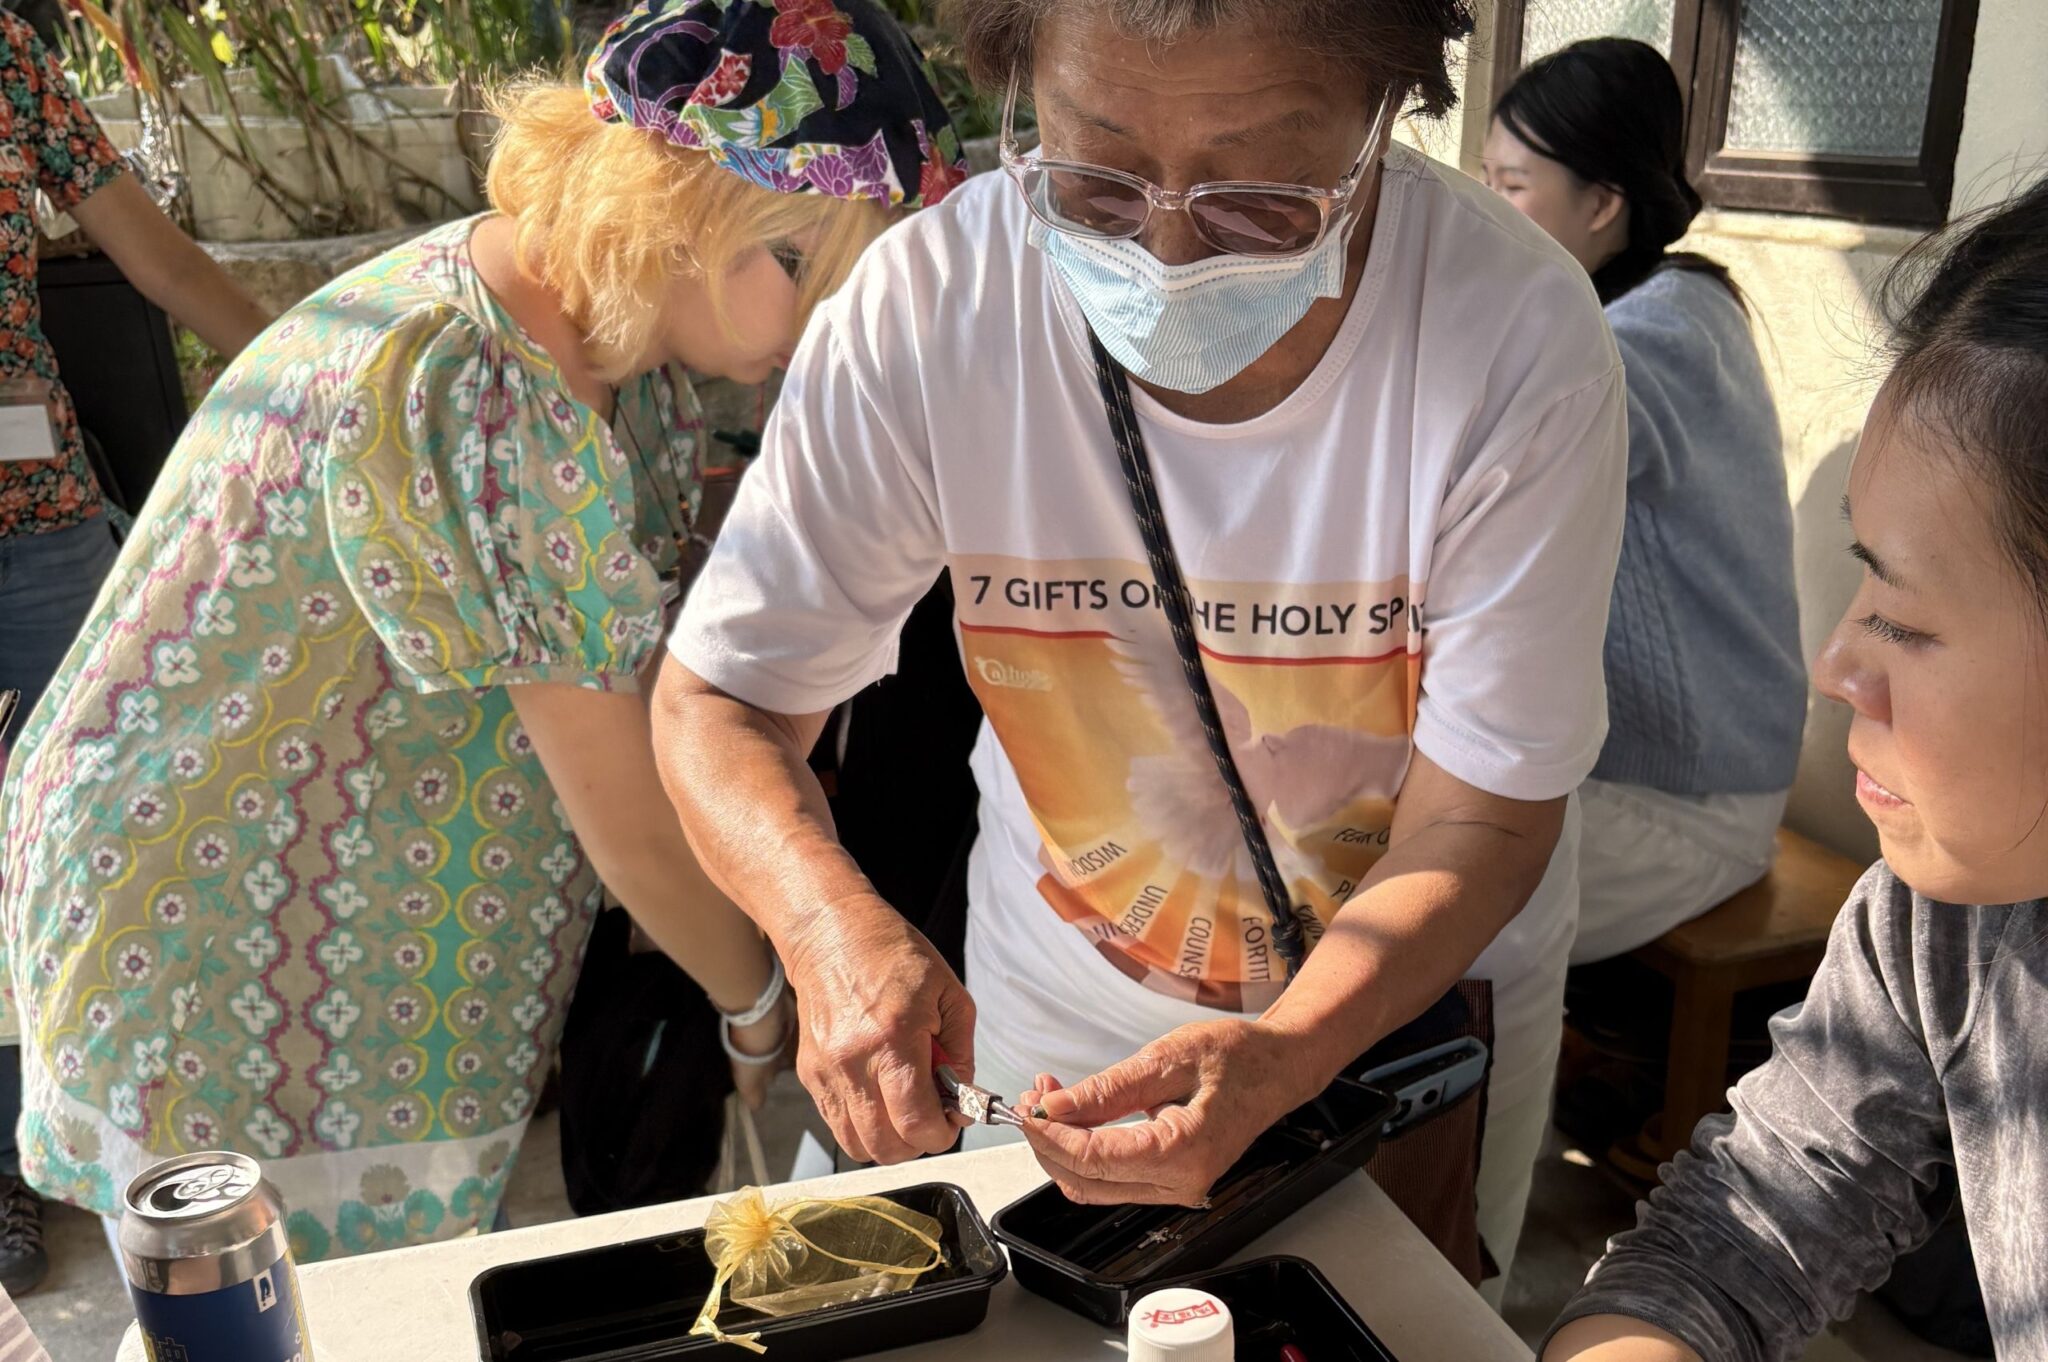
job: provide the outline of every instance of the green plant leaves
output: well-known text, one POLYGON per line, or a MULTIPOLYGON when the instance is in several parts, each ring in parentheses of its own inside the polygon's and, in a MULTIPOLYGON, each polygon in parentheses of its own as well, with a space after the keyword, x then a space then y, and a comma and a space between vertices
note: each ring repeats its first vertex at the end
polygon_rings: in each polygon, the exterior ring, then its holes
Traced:
MULTIPOLYGON (((532 70, 563 72, 571 50, 570 0, 152 0, 105 0, 115 24, 130 37, 146 81, 166 93, 167 107, 181 119, 186 146, 203 145, 236 164, 302 236, 363 230, 375 210, 344 191, 345 167, 364 158, 390 160, 385 149, 354 126, 328 57, 341 57, 368 82, 451 83, 470 97, 491 84, 532 70), (257 151, 245 120, 261 116, 299 123, 309 164, 302 173, 286 178, 257 151), (178 97, 194 80, 205 97, 178 97)), ((91 24, 73 22, 66 63, 89 95, 118 90, 126 85, 119 46, 91 24)), ((431 196, 436 188, 423 181, 413 187, 431 196)))

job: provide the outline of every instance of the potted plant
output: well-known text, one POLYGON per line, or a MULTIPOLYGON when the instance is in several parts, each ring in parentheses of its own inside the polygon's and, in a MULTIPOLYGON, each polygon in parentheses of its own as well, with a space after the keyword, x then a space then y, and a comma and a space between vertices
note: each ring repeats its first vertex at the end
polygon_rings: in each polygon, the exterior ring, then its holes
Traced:
POLYGON ((569 39, 561 0, 115 0, 104 10, 96 0, 70 0, 75 14, 72 66, 114 142, 130 149, 145 141, 147 101, 161 107, 186 184, 193 228, 202 239, 231 242, 332 236, 460 216, 482 206, 477 168, 490 131, 476 92, 490 79, 527 66, 560 64, 569 39))

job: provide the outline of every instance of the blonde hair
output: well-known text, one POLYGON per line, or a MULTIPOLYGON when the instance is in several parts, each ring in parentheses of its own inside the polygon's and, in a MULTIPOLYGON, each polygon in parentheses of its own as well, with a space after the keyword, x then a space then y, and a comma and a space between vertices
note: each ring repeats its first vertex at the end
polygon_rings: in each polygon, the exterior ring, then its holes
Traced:
POLYGON ((800 321, 843 283, 858 256, 888 223, 888 211, 873 202, 851 202, 819 193, 777 193, 722 168, 703 152, 675 146, 657 134, 596 118, 580 88, 556 83, 525 83, 496 93, 490 102, 501 123, 486 179, 491 206, 515 222, 518 258, 525 269, 559 297, 564 312, 589 341, 593 366, 609 382, 624 377, 645 353, 659 324, 661 299, 668 284, 683 275, 705 280, 720 326, 731 329, 723 285, 727 270, 747 251, 807 237, 798 283, 800 321))

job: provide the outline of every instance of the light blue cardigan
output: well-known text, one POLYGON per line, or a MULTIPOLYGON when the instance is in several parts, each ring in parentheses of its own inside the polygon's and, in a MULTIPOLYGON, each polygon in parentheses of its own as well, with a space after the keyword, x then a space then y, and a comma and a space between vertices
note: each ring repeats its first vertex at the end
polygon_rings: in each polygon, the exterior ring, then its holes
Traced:
POLYGON ((1748 321, 1727 288, 1700 271, 1666 267, 1606 308, 1625 365, 1629 428, 1629 479, 1625 533, 1604 650, 1611 728, 1593 776, 1683 795, 1776 792, 1792 785, 1801 740, 1807 692, 1794 580, 1793 531, 1777 414, 1748 321))

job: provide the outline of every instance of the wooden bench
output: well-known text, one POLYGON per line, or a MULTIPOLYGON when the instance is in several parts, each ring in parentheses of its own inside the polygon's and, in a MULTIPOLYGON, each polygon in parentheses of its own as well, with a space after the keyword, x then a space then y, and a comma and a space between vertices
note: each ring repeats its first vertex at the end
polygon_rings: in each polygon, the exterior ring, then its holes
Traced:
POLYGON ((1791 831, 1780 828, 1773 865, 1766 877, 1693 921, 1683 924, 1635 952, 1633 957, 1671 980, 1674 992, 1663 1112, 1643 1135, 1644 1149, 1662 1162, 1689 1145, 1694 1127, 1705 1116, 1725 1109, 1733 1004, 1737 995, 1751 989, 1811 977, 1821 961, 1834 920, 1864 867, 1791 831))

